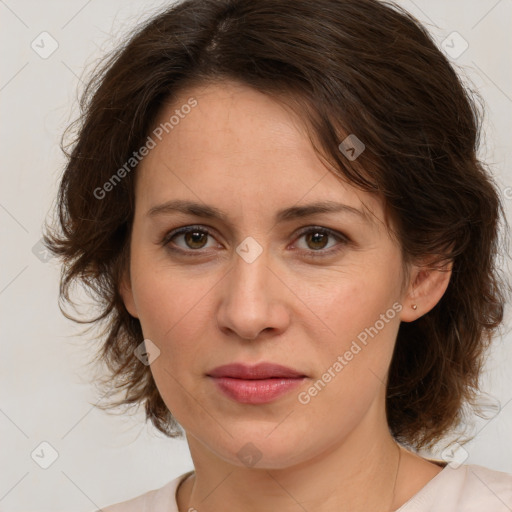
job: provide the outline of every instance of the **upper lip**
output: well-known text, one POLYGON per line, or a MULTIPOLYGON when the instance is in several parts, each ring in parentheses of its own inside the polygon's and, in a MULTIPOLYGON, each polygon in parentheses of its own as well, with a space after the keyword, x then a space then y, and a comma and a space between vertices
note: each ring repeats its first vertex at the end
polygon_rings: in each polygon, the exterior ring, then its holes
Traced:
POLYGON ((291 378, 306 377, 303 373, 281 365, 267 362, 263 362, 256 365, 248 365, 240 363, 234 363, 220 366, 209 372, 207 375, 213 377, 227 377, 243 379, 255 379, 278 378, 291 378))

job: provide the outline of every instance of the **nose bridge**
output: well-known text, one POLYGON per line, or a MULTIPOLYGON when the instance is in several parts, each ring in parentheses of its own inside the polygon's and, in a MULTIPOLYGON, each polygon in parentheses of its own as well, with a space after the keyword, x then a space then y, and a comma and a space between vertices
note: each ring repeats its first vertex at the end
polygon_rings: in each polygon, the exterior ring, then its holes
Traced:
POLYGON ((220 328, 233 330, 241 337, 252 339, 256 338, 260 332, 268 328, 276 328, 280 329, 285 327, 287 314, 280 300, 276 295, 276 290, 272 272, 267 266, 271 266, 271 258, 268 249, 263 247, 255 238, 247 237, 236 247, 231 270, 226 277, 226 282, 218 316, 218 324, 220 328))
POLYGON ((236 248, 236 256, 234 256, 233 269, 232 275, 230 279, 230 298, 234 300, 239 300, 244 301, 244 309, 247 311, 253 310, 254 313, 257 308, 263 308, 268 300, 269 285, 268 281, 269 275, 269 270, 267 266, 269 263, 269 250, 265 248, 253 237, 246 237, 236 248))

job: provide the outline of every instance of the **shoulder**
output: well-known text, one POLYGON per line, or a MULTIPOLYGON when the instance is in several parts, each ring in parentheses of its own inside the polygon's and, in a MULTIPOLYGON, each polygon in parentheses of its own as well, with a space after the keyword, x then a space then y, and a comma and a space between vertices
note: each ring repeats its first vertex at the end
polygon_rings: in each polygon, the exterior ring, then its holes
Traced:
POLYGON ((190 471, 177 477, 158 489, 151 490, 141 495, 119 503, 100 508, 101 512, 178 512, 176 500, 176 491, 179 485, 193 471, 190 471))
POLYGON ((510 512, 512 508, 512 474, 497 471, 483 466, 468 464, 455 468, 448 465, 419 492, 396 512, 480 512, 484 510, 495 512, 510 512))

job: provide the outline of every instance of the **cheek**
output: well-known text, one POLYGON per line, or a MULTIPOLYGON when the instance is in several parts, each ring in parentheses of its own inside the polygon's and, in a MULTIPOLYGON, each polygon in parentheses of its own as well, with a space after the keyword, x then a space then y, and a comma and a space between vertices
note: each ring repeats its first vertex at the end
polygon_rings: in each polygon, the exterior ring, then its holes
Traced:
POLYGON ((150 366, 153 373, 160 376, 165 369, 173 375, 180 374, 187 378, 187 372, 193 374, 194 364, 204 359, 204 349, 198 342, 205 338, 205 333, 211 332, 212 316, 211 304, 208 299, 218 278, 205 273, 201 275, 193 270, 171 265, 160 258, 156 261, 154 254, 134 251, 132 259, 132 288, 139 318, 145 339, 150 339, 160 349, 160 357, 150 366))
POLYGON ((351 281, 347 278, 338 288, 336 292, 326 296, 325 291, 319 294, 316 302, 314 296, 309 296, 311 309, 319 312, 324 323, 329 327, 320 338, 313 331, 309 335, 311 341, 308 347, 308 359, 315 361, 316 374, 299 398, 302 410, 306 415, 321 419, 322 427, 326 432, 339 431, 348 432, 358 424, 378 397, 382 396, 400 322, 388 283, 383 278, 378 286, 371 280, 361 278, 351 281))
POLYGON ((205 287, 195 285, 187 279, 177 277, 171 278, 167 275, 159 276, 157 272, 148 271, 146 276, 140 273, 134 285, 136 301, 144 336, 155 341, 161 349, 171 350, 172 346, 169 341, 185 345, 187 340, 193 339, 197 324, 197 318, 204 318, 205 314, 204 308, 206 301, 200 301, 205 292, 205 287))
POLYGON ((396 278, 398 271, 389 260, 387 265, 379 265, 374 261, 369 262, 364 261, 357 265, 350 265, 323 273, 311 276, 303 275, 300 280, 296 280, 294 291, 301 299, 305 306, 320 322, 314 322, 316 328, 320 327, 324 333, 324 341, 331 340, 334 348, 341 348, 340 343, 348 341, 379 321, 381 315, 391 309, 387 319, 395 317, 392 306, 399 297, 399 288, 396 278))
POLYGON ((312 341, 308 347, 312 359, 323 363, 317 367, 322 382, 328 382, 329 392, 336 396, 336 400, 351 402, 350 396, 375 393, 385 379, 392 355, 400 321, 399 284, 396 279, 399 273, 391 257, 380 264, 374 260, 371 265, 364 261, 360 266, 352 266, 351 271, 333 272, 322 282, 313 283, 307 279, 303 280, 297 294, 306 298, 305 303, 319 320, 308 326, 310 330, 308 336, 312 341))
POLYGON ((196 398, 199 394, 198 383, 202 377, 201 372, 205 370, 201 364, 205 359, 205 349, 198 341, 205 338, 205 333, 209 331, 206 324, 213 313, 207 310, 208 303, 204 295, 211 286, 206 286, 204 278, 201 283, 184 276, 177 270, 170 268, 157 268, 153 265, 142 265, 136 270, 135 277, 132 282, 144 338, 149 339, 157 346, 160 352, 158 357, 151 363, 150 369, 159 392, 168 408, 182 425, 187 425, 187 418, 191 411, 197 408, 196 398))
POLYGON ((161 341, 166 332, 170 332, 191 307, 197 292, 190 280, 186 278, 175 268, 166 261, 164 252, 159 248, 148 247, 148 242, 139 234, 132 243, 131 258, 131 274, 132 290, 135 304, 145 337, 161 341))

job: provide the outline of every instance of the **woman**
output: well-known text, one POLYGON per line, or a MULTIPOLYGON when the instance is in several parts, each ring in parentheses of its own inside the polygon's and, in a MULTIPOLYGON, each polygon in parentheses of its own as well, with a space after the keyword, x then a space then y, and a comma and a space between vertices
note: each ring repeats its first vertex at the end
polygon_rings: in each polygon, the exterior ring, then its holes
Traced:
POLYGON ((69 300, 69 286, 79 279, 94 291, 103 311, 91 322, 104 322, 106 334, 99 358, 109 365, 112 382, 124 395, 111 404, 142 404, 155 427, 172 438, 185 432, 195 469, 146 494, 103 509, 109 512, 164 511, 421 511, 511 510, 512 475, 463 462, 461 447, 454 463, 421 457, 417 452, 434 446, 461 425, 463 405, 475 403, 484 352, 503 319, 506 286, 495 267, 503 209, 493 180, 476 156, 480 116, 450 64, 420 24, 398 7, 373 0, 184 0, 147 22, 96 74, 84 96, 82 122, 62 180, 59 198, 60 224, 46 238, 49 248, 64 259, 62 297, 69 300))

